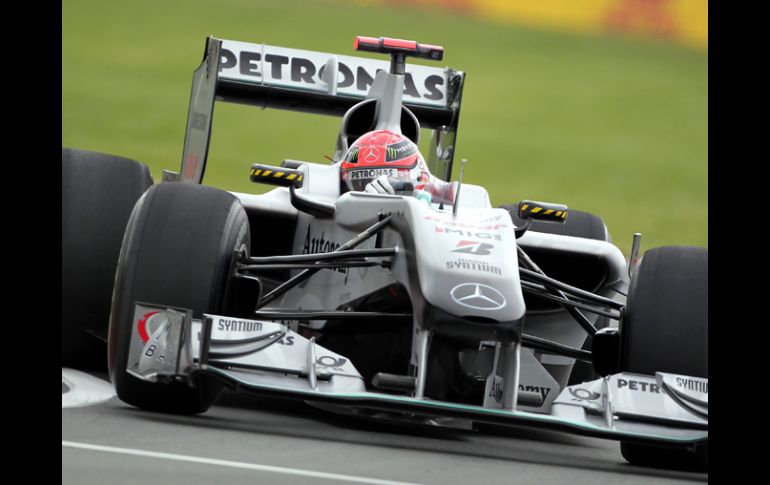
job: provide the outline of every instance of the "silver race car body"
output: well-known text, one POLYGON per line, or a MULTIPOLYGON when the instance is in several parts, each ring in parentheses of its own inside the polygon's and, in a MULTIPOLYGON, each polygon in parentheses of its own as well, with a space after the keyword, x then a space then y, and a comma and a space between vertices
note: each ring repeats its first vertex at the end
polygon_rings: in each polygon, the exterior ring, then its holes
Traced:
MULTIPOLYGON (((168 301, 135 301, 127 373, 145 382, 192 382, 203 373, 253 393, 299 399, 335 412, 424 424, 469 427, 473 422, 535 426, 646 444, 698 445, 708 440, 708 379, 664 372, 647 375, 625 372, 614 366, 587 382, 569 382, 576 359, 600 364, 618 358, 610 356, 594 354, 582 347, 591 331, 614 339, 624 312, 629 283, 629 267, 621 251, 609 241, 534 231, 515 225, 509 210, 493 207, 485 188, 461 182, 457 205, 432 204, 406 194, 384 195, 341 191, 339 163, 328 165, 288 160, 275 167, 253 166, 252 181, 280 185, 263 195, 235 193, 249 218, 250 249, 232 248, 238 255, 231 271, 231 282, 251 288, 253 313, 248 317, 210 314, 197 315, 168 301)), ((165 172, 165 182, 201 183, 205 167, 215 99, 343 116, 334 159, 339 161, 355 137, 373 122, 393 123, 418 141, 421 127, 433 130, 428 166, 447 182, 451 173, 464 73, 449 69, 410 65, 399 76, 382 61, 208 38, 203 64, 195 73, 181 172, 165 172)))

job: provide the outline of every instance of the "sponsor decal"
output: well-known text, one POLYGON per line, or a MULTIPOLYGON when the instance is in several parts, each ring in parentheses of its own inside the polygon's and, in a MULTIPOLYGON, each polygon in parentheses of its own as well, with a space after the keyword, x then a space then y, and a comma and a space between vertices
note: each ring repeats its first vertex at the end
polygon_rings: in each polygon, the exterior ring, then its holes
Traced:
POLYGON ((470 230, 450 228, 444 227, 435 226, 435 232, 438 233, 452 235, 456 235, 468 237, 473 237, 481 239, 494 240, 501 241, 502 239, 500 234, 493 233, 489 232, 478 232, 470 230))
POLYGON ((278 344, 289 346, 293 346, 294 344, 294 336, 284 336, 277 341, 278 344))
POLYGON ((460 259, 453 261, 447 261, 446 265, 447 269, 453 269, 470 270, 490 273, 492 274, 501 275, 502 271, 500 267, 492 265, 486 262, 466 259, 460 259))
MULTIPOLYGON (((309 224, 303 248, 302 254, 323 253, 333 252, 338 249, 341 245, 340 243, 326 239, 323 231, 320 236, 313 237, 311 234, 311 227, 309 224)), ((336 268, 332 270, 347 275, 348 268, 336 268)))
MULTIPOLYGON (((230 41, 224 41, 220 52, 221 60, 219 68, 221 77, 249 82, 266 82, 281 85, 296 85, 316 90, 325 90, 325 65, 331 54, 230 41)), ((446 97, 445 75, 439 75, 440 69, 414 65, 408 65, 404 78, 404 97, 407 102, 413 100, 424 104, 443 105, 446 97)), ((337 55, 339 61, 336 84, 339 92, 364 97, 373 83, 376 71, 387 68, 387 62, 377 60, 337 55)))
POLYGON ((399 142, 388 146, 386 150, 386 161, 394 161, 402 159, 410 156, 416 154, 416 149, 415 145, 408 140, 403 140, 399 142))
POLYGON ((357 146, 352 146, 354 147, 351 147, 345 159, 346 162, 357 163, 358 159, 359 149, 357 146))
MULTIPOLYGON (((503 385, 503 379, 495 376, 492 383, 489 387, 488 397, 490 397, 498 401, 502 401, 503 385)), ((540 394, 544 403, 551 390, 551 388, 540 386, 536 386, 519 384, 519 391, 536 392, 540 394)))
POLYGON ((336 358, 327 354, 326 356, 322 356, 316 359, 316 364, 323 367, 336 368, 343 367, 346 363, 348 359, 342 358, 336 358))
POLYGON ((595 401, 601 398, 601 394, 596 392, 590 391, 586 389, 580 388, 572 389, 574 388, 567 388, 572 396, 574 401, 595 401))
POLYGON ((708 382, 700 380, 691 379, 680 377, 676 377, 676 385, 685 389, 699 392, 704 393, 708 393, 708 382))
POLYGON ((660 393, 660 387, 656 384, 628 379, 629 380, 620 378, 617 381, 617 388, 619 389, 628 387, 627 388, 631 390, 638 391, 656 393, 660 393))
POLYGON ((374 147, 370 147, 366 149, 365 148, 363 157, 366 162, 370 162, 371 163, 376 161, 380 158, 379 149, 374 147))
POLYGON ((498 376, 494 376, 491 384, 489 387, 489 391, 488 396, 499 402, 502 400, 502 393, 503 393, 502 389, 503 379, 498 376))
POLYGON ((454 301, 460 305, 473 309, 484 310, 496 310, 502 308, 506 305, 505 297, 497 290, 491 286, 479 283, 464 283, 456 286, 450 291, 450 295, 454 301))
POLYGON ((220 318, 217 322, 219 331, 238 332, 256 332, 262 330, 262 323, 257 321, 249 321, 230 319, 224 319, 220 318))
POLYGON ((470 254, 477 255, 487 255, 491 254, 491 249, 493 249, 495 245, 488 243, 475 241, 465 240, 460 240, 457 245, 455 249, 450 252, 470 254))
POLYGON ((145 314, 140 318, 137 325, 137 329, 139 336, 143 343, 147 343, 150 334, 153 333, 148 329, 153 328, 157 328, 162 322, 165 315, 158 311, 153 311, 145 314))
POLYGON ((368 179, 374 179, 382 175, 386 175, 390 177, 394 177, 397 176, 398 172, 396 169, 355 169, 348 171, 351 180, 368 179))
POLYGON ((415 145, 410 141, 407 138, 389 146, 389 148, 393 150, 398 154, 411 154, 414 150, 415 145))
POLYGON ((546 399, 551 390, 551 388, 540 386, 535 386, 527 385, 527 386, 520 384, 518 389, 521 391, 532 392, 536 392, 540 394, 542 399, 544 403, 546 399))
POLYGON ((502 228, 510 227, 510 224, 505 223, 501 215, 494 216, 476 220, 472 219, 448 219, 450 218, 445 219, 435 215, 429 215, 424 218, 429 221, 447 226, 451 226, 455 228, 465 228, 489 231, 495 231, 502 228))
POLYGON ((303 254, 320 253, 326 253, 335 251, 340 247, 339 243, 326 239, 324 233, 317 237, 311 237, 310 227, 309 225, 303 249, 303 254))

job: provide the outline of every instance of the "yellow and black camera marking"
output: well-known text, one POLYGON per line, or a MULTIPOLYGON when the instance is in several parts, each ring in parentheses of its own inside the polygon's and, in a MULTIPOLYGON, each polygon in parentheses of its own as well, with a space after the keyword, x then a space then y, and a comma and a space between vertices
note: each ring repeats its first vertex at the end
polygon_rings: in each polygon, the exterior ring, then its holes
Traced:
POLYGON ((519 203, 519 217, 522 219, 531 219, 543 221, 558 222, 565 222, 568 215, 568 209, 566 205, 525 200, 519 203))
POLYGON ((282 167, 276 167, 258 164, 253 164, 251 168, 250 180, 255 183, 263 183, 280 186, 300 188, 303 184, 304 172, 298 169, 293 169, 282 167))

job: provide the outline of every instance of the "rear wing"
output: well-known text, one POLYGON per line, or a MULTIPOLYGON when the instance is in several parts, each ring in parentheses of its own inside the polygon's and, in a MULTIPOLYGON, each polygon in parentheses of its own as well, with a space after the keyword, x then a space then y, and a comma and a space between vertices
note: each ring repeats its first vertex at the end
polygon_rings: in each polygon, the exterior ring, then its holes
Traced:
MULTIPOLYGON (((203 63, 194 71, 180 174, 164 171, 164 179, 201 183, 206 166, 215 100, 256 106, 263 109, 270 108, 329 115, 342 117, 351 107, 365 99, 378 70, 388 70, 388 61, 226 40, 207 37, 203 63)), ((449 69, 410 64, 406 66, 404 85, 403 105, 413 112, 422 127, 432 129, 430 153, 426 156, 431 172, 447 181, 451 173, 465 73, 449 69)))

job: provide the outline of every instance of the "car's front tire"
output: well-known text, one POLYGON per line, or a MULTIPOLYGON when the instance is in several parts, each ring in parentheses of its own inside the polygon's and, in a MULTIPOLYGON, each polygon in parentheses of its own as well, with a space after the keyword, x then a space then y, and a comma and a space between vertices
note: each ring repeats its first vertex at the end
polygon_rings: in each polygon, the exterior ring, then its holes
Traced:
POLYGON ((132 327, 134 306, 137 301, 192 309, 194 318, 202 318, 202 313, 227 314, 225 293, 233 255, 236 250, 250 251, 248 218, 239 200, 227 192, 209 187, 184 183, 162 183, 151 188, 136 205, 126 230, 117 270, 109 330, 109 373, 119 398, 127 403, 144 409, 181 414, 204 413, 218 397, 222 385, 209 378, 197 376, 193 387, 178 383, 152 383, 139 380, 126 372, 126 368, 132 333, 138 331, 132 327))
MULTIPOLYGON (((646 252, 632 278, 625 316, 620 328, 621 344, 621 371, 653 375, 658 371, 708 378, 708 252, 705 248, 672 246, 654 248, 646 252)), ((708 444, 700 445, 695 450, 659 447, 629 442, 621 442, 621 452, 629 463, 642 466, 694 469, 708 471, 708 444)))

